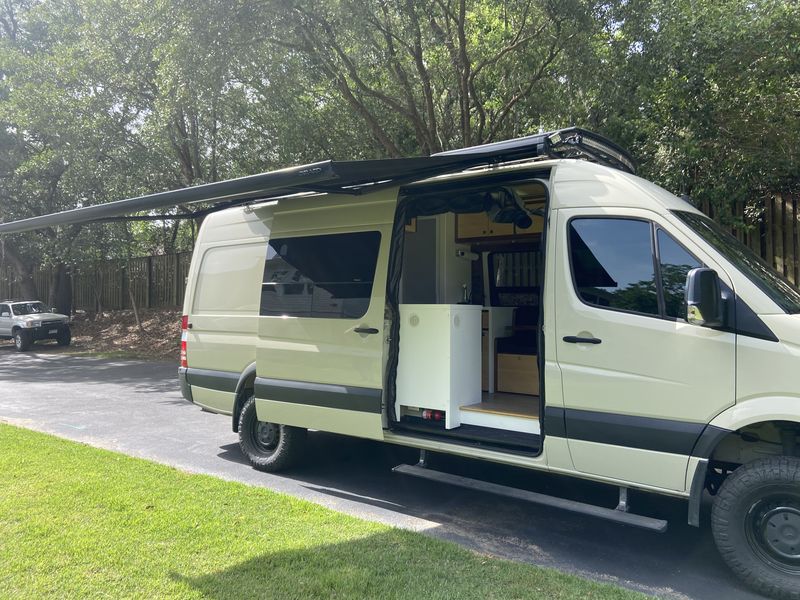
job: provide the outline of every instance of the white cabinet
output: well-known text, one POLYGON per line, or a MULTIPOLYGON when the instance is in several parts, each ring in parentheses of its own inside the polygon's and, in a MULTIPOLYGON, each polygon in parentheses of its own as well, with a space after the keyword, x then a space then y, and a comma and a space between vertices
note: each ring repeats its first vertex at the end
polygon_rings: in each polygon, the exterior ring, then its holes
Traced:
POLYGON ((459 406, 481 402, 481 307, 472 305, 414 304, 400 304, 400 337, 396 405, 397 419, 402 413, 402 406, 445 411, 445 427, 449 429, 460 426, 459 406))

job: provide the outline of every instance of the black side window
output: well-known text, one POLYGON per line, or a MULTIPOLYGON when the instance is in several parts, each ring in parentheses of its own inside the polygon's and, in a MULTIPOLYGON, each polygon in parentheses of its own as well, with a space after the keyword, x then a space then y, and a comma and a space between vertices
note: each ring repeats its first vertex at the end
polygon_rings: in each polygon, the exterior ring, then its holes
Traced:
POLYGON ((360 318, 367 312, 371 296, 381 236, 378 231, 275 239, 268 243, 262 288, 260 315, 330 318, 360 318))
POLYGON ((572 267, 577 293, 584 302, 601 307, 654 315, 660 315, 651 238, 652 227, 649 222, 630 219, 598 218, 580 218, 571 220, 569 227, 569 239, 572 267))
POLYGON ((687 274, 691 269, 701 267, 702 263, 690 254, 663 230, 657 229, 660 268, 665 311, 666 316, 685 319, 686 315, 685 302, 685 287, 687 274))
POLYGON ((6 312, 10 313, 10 308, 8 305, 4 304, 0 304, 0 314, 6 312))

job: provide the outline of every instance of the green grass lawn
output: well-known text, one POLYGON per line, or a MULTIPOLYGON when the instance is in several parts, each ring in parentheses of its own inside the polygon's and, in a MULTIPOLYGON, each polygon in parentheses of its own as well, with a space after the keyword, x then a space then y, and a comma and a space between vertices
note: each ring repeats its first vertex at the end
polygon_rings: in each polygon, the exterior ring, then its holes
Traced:
POLYGON ((22 429, 0 424, 0 598, 162 597, 167 598, 423 598, 641 598, 633 592, 541 568, 481 556, 450 543, 346 516, 313 504, 265 490, 207 476, 187 474, 168 467, 22 429))

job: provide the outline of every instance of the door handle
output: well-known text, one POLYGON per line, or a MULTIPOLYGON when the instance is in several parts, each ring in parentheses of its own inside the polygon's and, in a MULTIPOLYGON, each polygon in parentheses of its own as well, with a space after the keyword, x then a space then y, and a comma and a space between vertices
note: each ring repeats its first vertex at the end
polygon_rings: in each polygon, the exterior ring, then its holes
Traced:
POLYGON ((376 334, 380 332, 377 328, 365 327, 358 327, 353 330, 353 331, 360 334, 376 334))
POLYGON ((596 344, 600 344, 602 340, 597 338, 591 337, 565 336, 562 341, 569 343, 575 343, 596 344))

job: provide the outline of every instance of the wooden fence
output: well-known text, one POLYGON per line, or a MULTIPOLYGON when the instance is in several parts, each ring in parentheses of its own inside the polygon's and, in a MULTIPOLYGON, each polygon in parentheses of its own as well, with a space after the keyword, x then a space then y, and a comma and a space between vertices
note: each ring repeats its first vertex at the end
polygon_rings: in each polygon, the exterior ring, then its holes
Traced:
POLYGON ((776 194, 765 199, 758 205, 745 209, 744 203, 739 203, 726 213, 715 211, 709 204, 701 207, 704 212, 719 222, 728 223, 734 221, 743 225, 730 228, 732 234, 749 247, 779 273, 796 285, 800 282, 800 194, 776 194))
MULTIPOLYGON (((127 309, 131 308, 131 294, 138 308, 155 308, 178 307, 182 305, 191 257, 191 253, 175 254, 135 258, 130 260, 113 260, 94 263, 82 263, 69 268, 72 285, 72 309, 89 311, 127 309)), ((20 288, 12 268, 0 269, 0 299, 21 297, 20 288)), ((47 300, 52 276, 52 268, 36 268, 33 275, 39 299, 47 300)))

